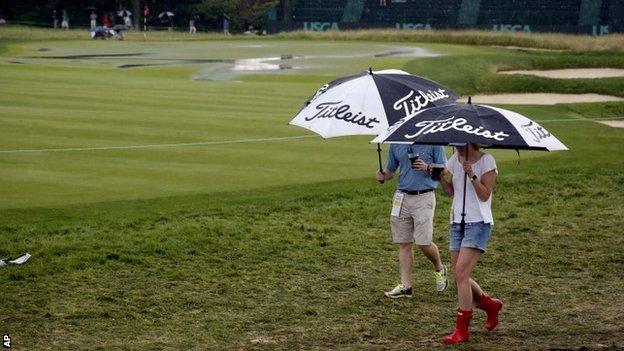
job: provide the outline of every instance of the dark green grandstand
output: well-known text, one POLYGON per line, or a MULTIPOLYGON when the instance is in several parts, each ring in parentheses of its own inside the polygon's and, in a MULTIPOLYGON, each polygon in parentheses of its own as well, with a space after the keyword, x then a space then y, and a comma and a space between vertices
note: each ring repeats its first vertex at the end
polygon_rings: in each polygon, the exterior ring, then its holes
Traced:
POLYGON ((288 30, 327 30, 373 28, 419 29, 456 29, 473 28, 500 31, 539 31, 594 34, 598 35, 624 31, 624 0, 428 0, 293 0, 281 2, 277 9, 277 17, 269 24, 273 31, 288 30))

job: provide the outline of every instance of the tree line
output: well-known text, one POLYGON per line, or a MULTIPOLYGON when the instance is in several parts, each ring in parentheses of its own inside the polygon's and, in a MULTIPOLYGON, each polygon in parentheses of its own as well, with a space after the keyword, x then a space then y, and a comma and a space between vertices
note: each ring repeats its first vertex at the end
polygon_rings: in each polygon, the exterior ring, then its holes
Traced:
POLYGON ((189 19, 195 18, 198 30, 220 30, 224 18, 229 19, 231 31, 240 31, 247 30, 250 25, 259 30, 265 28, 268 13, 279 4, 280 0, 47 0, 0 0, 0 10, 3 17, 10 23, 19 23, 43 26, 52 26, 54 13, 59 17, 64 9, 70 16, 71 27, 89 27, 89 15, 94 11, 100 20, 106 15, 116 17, 119 11, 126 10, 132 12, 132 19, 134 24, 142 27, 144 16, 148 19, 148 25, 156 28, 164 25, 163 17, 157 16, 167 10, 174 14, 171 25, 184 28, 188 26, 189 19))

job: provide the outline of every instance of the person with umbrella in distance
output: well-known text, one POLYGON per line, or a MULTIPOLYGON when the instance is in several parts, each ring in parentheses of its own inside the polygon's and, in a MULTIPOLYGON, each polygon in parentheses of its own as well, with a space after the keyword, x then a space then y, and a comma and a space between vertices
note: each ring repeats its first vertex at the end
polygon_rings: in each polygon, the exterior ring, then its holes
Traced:
POLYGON ((442 146, 427 145, 391 144, 388 155, 387 167, 382 171, 378 170, 376 174, 376 180, 383 181, 391 179, 399 169, 399 177, 397 190, 394 195, 390 221, 393 242, 399 245, 400 283, 390 291, 385 292, 385 296, 391 298, 412 297, 411 277, 414 257, 413 250, 413 245, 417 245, 422 252, 433 265, 435 269, 434 273, 437 292, 443 292, 447 287, 447 276, 446 269, 441 260, 438 248, 432 240, 433 234, 433 218, 436 204, 435 191, 439 181, 433 180, 431 174, 434 164, 443 165, 447 160, 442 146))
POLYGON ((167 27, 167 30, 172 31, 173 29, 173 18, 175 14, 173 12, 169 11, 165 11, 161 13, 158 16, 163 24, 167 27))
POLYGON ((469 327, 472 314, 472 305, 474 301, 476 307, 485 311, 487 315, 485 326, 488 331, 495 329, 498 323, 498 315, 503 306, 501 300, 491 297, 483 291, 477 282, 471 278, 471 273, 482 254, 486 252, 487 245, 490 239, 492 228, 494 222, 491 209, 492 195, 498 172, 494 156, 483 152, 477 144, 453 143, 457 150, 450 158, 447 163, 448 172, 445 172, 441 184, 445 194, 453 197, 450 230, 449 248, 451 252, 451 260, 452 270, 458 293, 457 321, 454 332, 442 339, 444 344, 457 344, 469 339, 469 327), (465 217, 463 232, 461 221, 463 212, 465 217), (466 185, 464 181, 465 173, 470 182, 466 185), (465 210, 463 205, 465 197, 465 210))

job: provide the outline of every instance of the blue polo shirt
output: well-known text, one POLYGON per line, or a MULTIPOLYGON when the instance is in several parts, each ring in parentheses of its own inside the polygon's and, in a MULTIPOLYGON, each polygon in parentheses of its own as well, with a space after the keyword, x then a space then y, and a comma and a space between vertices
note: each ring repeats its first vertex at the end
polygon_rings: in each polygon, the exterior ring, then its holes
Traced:
POLYGON ((431 174, 423 171, 414 171, 411 167, 408 155, 410 148, 413 153, 418 153, 421 160, 428 164, 434 164, 445 165, 446 161, 446 157, 443 146, 415 144, 411 145, 407 144, 391 144, 389 151, 387 165, 387 169, 394 172, 398 169, 400 170, 397 188, 401 190, 419 190, 434 189, 438 187, 438 182, 431 179, 431 174))

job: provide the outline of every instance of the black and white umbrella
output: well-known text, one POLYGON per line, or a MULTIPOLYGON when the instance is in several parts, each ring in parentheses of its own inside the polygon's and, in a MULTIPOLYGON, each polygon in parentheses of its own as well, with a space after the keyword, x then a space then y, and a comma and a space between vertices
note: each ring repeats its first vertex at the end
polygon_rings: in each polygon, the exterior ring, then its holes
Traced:
POLYGON ((474 105, 470 103, 464 104, 453 104, 424 110, 399 124, 393 125, 381 139, 386 143, 433 144, 447 145, 451 143, 469 143, 478 144, 484 147, 497 148, 553 151, 560 150, 567 150, 567 147, 548 131, 540 125, 527 117, 512 111, 485 105, 474 105))
POLYGON ((160 18, 162 18, 166 16, 169 17, 173 17, 174 15, 174 13, 169 11, 166 11, 161 13, 157 16, 160 18))
MULTIPOLYGON (((324 138, 352 135, 377 135, 384 134, 390 126, 400 121, 408 119, 423 109, 453 103, 459 96, 445 87, 428 79, 412 75, 404 71, 392 69, 377 71, 368 70, 360 73, 337 79, 323 86, 312 96, 307 100, 302 108, 289 124, 306 128, 319 134, 324 138)), ((378 146, 379 161, 381 170, 380 146, 378 146)))
MULTIPOLYGON (((469 97, 468 104, 454 104, 426 109, 406 120, 391 127, 382 138, 385 143, 426 144, 433 144, 446 145, 460 143, 467 143, 478 144, 484 147, 495 148, 553 151, 569 149, 547 130, 527 117, 509 110, 485 105, 472 105, 469 97)), ((465 225, 465 204, 467 173, 464 173, 464 193, 461 226, 463 232, 465 225)))
POLYGON ((122 17, 128 17, 132 15, 132 12, 127 10, 121 10, 117 12, 117 16, 122 17))

